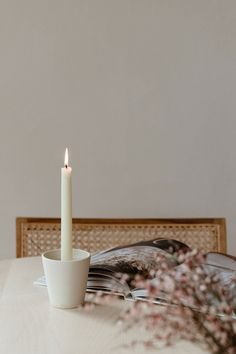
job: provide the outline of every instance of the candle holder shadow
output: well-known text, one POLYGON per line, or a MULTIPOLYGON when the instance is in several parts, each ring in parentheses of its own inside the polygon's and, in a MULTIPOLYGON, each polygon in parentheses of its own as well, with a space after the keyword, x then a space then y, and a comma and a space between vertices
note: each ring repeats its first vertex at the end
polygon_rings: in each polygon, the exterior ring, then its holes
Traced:
POLYGON ((43 253, 42 258, 43 265, 48 291, 49 299, 52 306, 65 309, 75 308, 83 304, 85 296, 90 260, 90 253, 86 251, 78 249, 72 249, 72 260, 61 260, 61 249, 56 250, 53 250, 43 253))

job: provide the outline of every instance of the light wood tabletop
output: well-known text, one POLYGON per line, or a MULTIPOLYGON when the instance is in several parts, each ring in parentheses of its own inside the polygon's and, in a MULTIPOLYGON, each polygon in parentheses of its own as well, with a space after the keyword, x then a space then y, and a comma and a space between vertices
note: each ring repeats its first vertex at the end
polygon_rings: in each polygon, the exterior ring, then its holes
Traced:
MULTIPOLYGON (((141 328, 137 328, 127 331, 117 324, 117 320, 124 307, 129 305, 126 301, 120 300, 108 305, 99 306, 88 312, 81 308, 68 310, 57 309, 50 306, 46 288, 33 285, 34 281, 43 274, 43 270, 40 256, 28 258, 15 259, 0 261, 0 353, 9 354, 90 354, 94 353, 99 354, 127 354, 131 352, 139 354, 148 353, 147 349, 140 345, 131 349, 129 345, 133 339, 140 339, 145 337, 145 331, 141 328)), ((181 342, 174 347, 162 349, 157 353, 166 354, 174 353, 179 354, 202 354, 207 352, 191 343, 181 342)), ((156 350, 149 350, 150 353, 156 353, 156 350)))

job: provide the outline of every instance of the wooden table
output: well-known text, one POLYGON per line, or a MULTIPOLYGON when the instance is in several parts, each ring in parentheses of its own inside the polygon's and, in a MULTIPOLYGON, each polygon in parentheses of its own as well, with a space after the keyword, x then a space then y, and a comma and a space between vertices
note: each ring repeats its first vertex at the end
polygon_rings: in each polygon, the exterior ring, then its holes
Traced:
MULTIPOLYGON (((0 262, 0 353, 5 354, 90 354, 106 354, 110 353, 119 354, 127 354, 131 352, 130 348, 123 347, 130 343, 133 338, 140 339, 144 334, 143 328, 135 328, 127 332, 115 323, 121 311, 127 303, 121 300, 106 306, 100 306, 91 311, 87 312, 82 309, 63 310, 53 308, 49 304, 46 288, 33 285, 33 281, 43 274, 43 271, 40 257, 5 260, 0 262)), ((175 347, 162 349, 157 353, 168 354, 172 353, 179 354, 202 354, 206 352, 191 343, 185 342, 180 342, 175 347)), ((140 354, 147 353, 147 349, 140 345, 132 349, 132 353, 140 354)), ((150 354, 158 351, 150 350, 150 354)))

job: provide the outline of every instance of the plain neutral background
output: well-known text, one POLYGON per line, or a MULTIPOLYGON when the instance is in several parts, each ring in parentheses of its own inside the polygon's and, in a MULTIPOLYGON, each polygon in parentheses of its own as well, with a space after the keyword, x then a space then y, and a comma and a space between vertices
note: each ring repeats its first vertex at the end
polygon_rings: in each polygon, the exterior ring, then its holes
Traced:
POLYGON ((236 255, 236 11, 236 2, 228 0, 62 0, 0 0, 0 159, 1 163, 0 184, 0 258, 15 257, 15 216, 37 216, 60 217, 60 169, 63 164, 65 146, 69 147, 73 174, 73 215, 79 217, 227 217, 229 253, 236 255))

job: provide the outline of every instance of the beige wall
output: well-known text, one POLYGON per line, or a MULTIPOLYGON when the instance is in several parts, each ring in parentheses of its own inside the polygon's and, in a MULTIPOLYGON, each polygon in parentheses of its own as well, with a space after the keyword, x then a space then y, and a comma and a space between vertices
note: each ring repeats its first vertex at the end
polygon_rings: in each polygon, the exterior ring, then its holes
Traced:
POLYGON ((15 256, 15 216, 60 216, 60 172, 65 146, 70 148, 73 171, 74 216, 81 217, 197 217, 226 216, 228 224, 228 251, 236 256, 236 98, 236 2, 217 0, 89 0, 66 1, 58 0, 0 0, 0 150, 1 171, 0 184, 0 258, 15 256))

